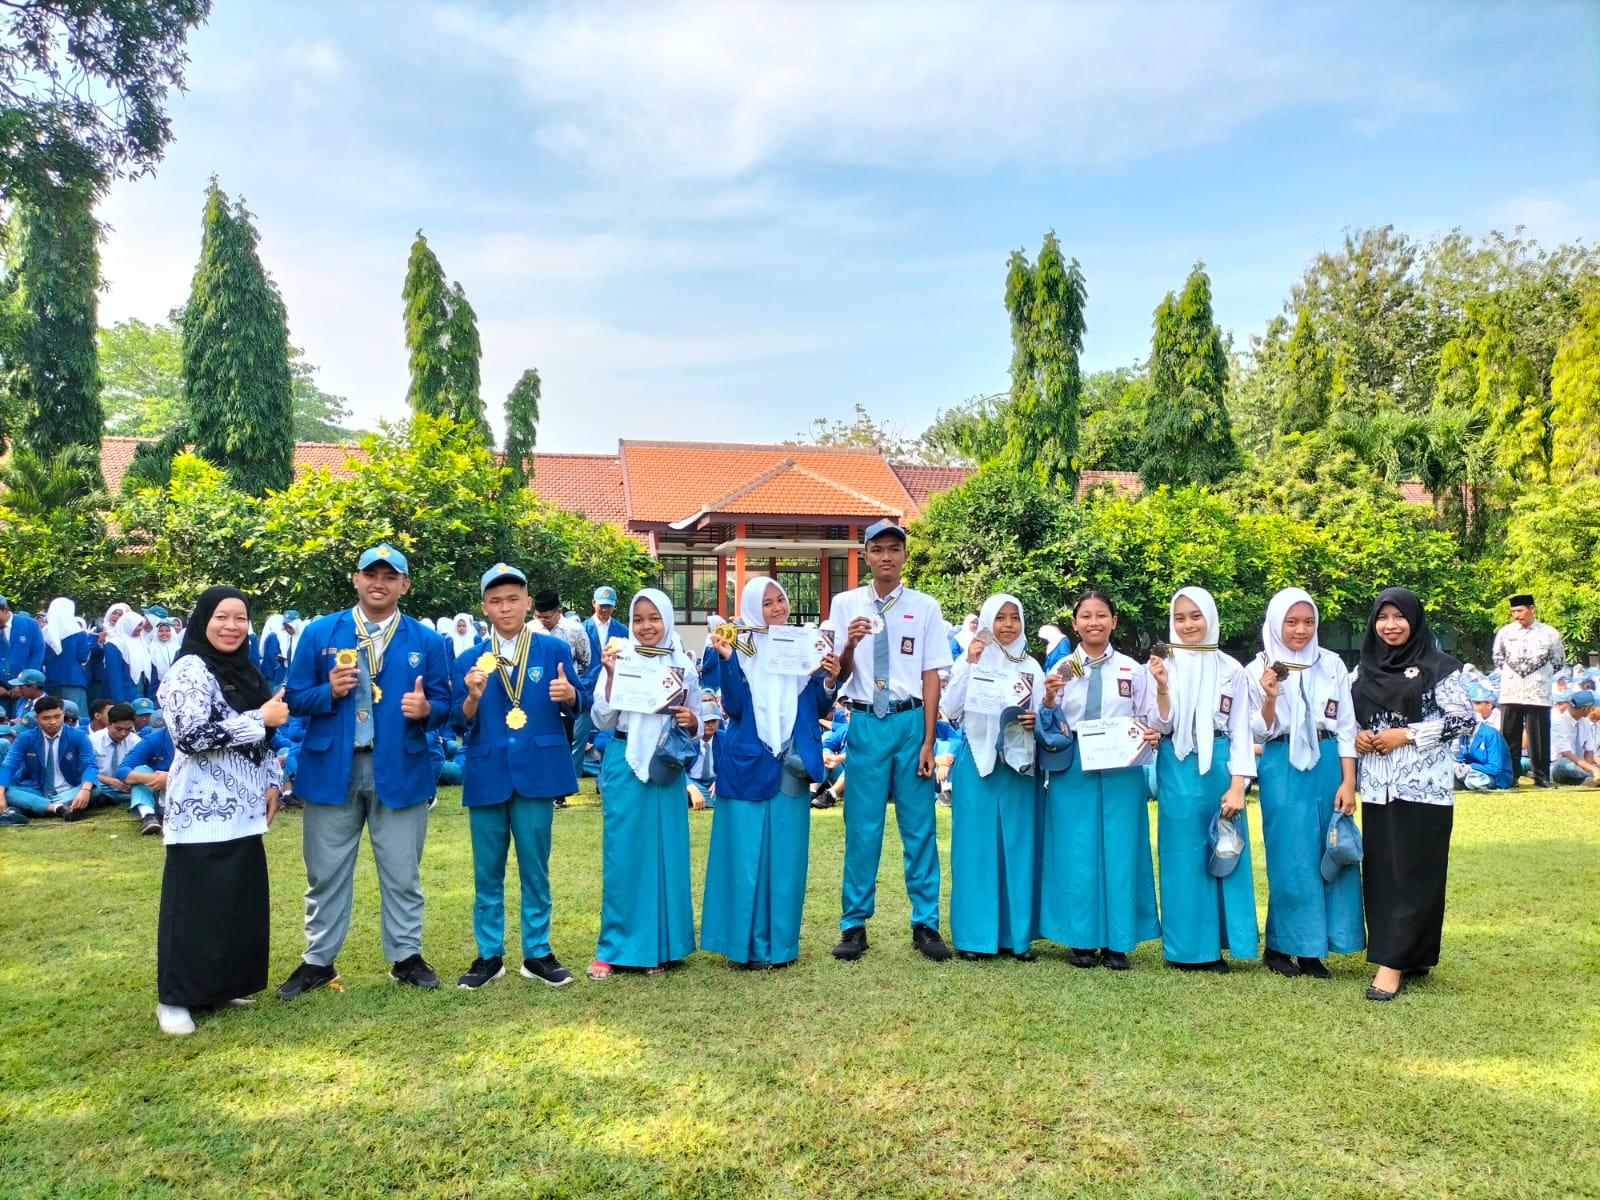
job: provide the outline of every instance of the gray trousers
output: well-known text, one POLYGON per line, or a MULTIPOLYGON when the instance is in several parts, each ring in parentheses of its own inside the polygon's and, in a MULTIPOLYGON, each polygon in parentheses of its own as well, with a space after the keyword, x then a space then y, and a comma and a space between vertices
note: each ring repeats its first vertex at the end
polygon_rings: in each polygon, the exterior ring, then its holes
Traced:
POLYGON ((420 880, 420 865, 426 836, 429 810, 426 802, 402 809, 388 808, 379 802, 373 780, 373 753, 355 753, 345 805, 308 804, 304 807, 302 842, 308 885, 305 897, 306 962, 320 967, 333 964, 346 939, 352 911, 354 874, 363 825, 368 829, 380 886, 382 943, 385 959, 393 964, 421 952, 423 901, 420 880))

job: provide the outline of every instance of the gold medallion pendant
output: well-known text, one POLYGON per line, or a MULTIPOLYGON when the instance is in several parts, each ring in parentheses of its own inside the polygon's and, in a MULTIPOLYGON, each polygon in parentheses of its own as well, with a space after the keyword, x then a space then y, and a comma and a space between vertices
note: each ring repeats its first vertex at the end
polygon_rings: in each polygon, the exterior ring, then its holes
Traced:
POLYGON ((527 716, 522 707, 518 706, 510 709, 506 715, 505 722, 508 727, 514 730, 519 730, 527 724, 527 716))
POLYGON ((341 649, 336 652, 335 658, 337 667, 342 668, 354 667, 358 666, 357 653, 356 649, 341 649))
POLYGON ((382 688, 375 682, 372 686, 372 696, 374 704, 382 702, 382 688))
POLYGON ((498 664, 498 660, 494 654, 489 653, 485 653, 477 659, 475 665, 477 670, 484 672, 486 674, 494 672, 497 668, 498 664))

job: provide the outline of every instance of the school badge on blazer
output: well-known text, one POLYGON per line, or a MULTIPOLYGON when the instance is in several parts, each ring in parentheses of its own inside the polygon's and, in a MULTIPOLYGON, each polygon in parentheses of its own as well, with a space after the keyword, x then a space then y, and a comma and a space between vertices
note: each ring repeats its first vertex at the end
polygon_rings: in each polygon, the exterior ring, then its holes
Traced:
POLYGON ((900 643, 900 654, 908 656, 915 654, 915 637, 902 637, 900 643))
POLYGON ((1338 711, 1338 701, 1334 699, 1329 699, 1325 705, 1324 714, 1325 719, 1332 720, 1336 720, 1338 711))
POLYGON ((1131 698, 1132 680, 1125 678, 1119 678, 1117 681, 1117 691, 1120 698, 1131 698))
POLYGON ((413 651, 408 654, 408 662, 411 668, 416 668, 420 665, 421 659, 421 653, 413 651))
POLYGON ((1219 712, 1224 715, 1230 715, 1232 706, 1232 696, 1224 694, 1219 697, 1219 712))
POLYGON ((541 666, 531 666, 528 670, 527 675, 528 679, 535 684, 541 681, 543 672, 541 666))

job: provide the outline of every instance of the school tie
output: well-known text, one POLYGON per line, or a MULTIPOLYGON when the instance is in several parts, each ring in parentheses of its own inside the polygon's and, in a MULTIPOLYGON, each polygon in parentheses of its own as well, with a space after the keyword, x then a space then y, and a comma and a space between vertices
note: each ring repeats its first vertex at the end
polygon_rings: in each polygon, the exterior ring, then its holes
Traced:
POLYGON ((7 680, 12 677, 9 660, 9 637, 11 624, 9 620, 4 627, 0 627, 0 681, 7 680))
MULTIPOLYGON (((375 718, 371 677, 366 653, 357 653, 358 678, 355 690, 357 720, 354 745, 358 749, 370 747, 374 744, 375 718)), ((363 621, 363 625, 369 638, 375 641, 381 632, 381 625, 363 621)))
POLYGON ((1298 681, 1302 704, 1302 718, 1305 741, 1309 753, 1317 753, 1319 733, 1316 723, 1316 717, 1312 710, 1312 702, 1306 682, 1308 672, 1302 672, 1298 681))
POLYGON ((43 738, 44 749, 41 790, 48 796, 53 794, 56 790, 56 757, 55 740, 50 738, 43 738))
POLYGON ((1102 669, 1104 664, 1097 662, 1090 666, 1088 676, 1088 690, 1085 700, 1083 720, 1099 720, 1102 712, 1102 669))
POLYGON ((873 635, 874 639, 873 659, 875 688, 872 698, 872 712, 877 717, 885 717, 889 714, 890 700, 888 685, 890 670, 888 630, 886 626, 873 635))

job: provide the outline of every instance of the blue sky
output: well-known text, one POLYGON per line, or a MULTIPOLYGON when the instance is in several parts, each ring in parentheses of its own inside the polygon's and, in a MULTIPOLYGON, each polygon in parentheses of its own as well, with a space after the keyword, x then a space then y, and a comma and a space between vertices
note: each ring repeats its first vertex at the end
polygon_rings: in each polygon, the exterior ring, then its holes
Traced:
POLYGON ((199 246, 202 193, 211 174, 257 215, 262 256, 288 303, 291 336, 365 425, 403 416, 407 380, 400 291, 410 241, 419 227, 480 314, 485 395, 494 419, 521 370, 538 366, 545 388, 539 447, 560 452, 613 450, 617 437, 767 441, 793 437, 815 416, 848 419, 856 402, 912 435, 963 398, 1006 388, 1010 345, 1002 298, 1006 256, 1053 229, 1088 277, 1086 368, 1126 365, 1147 353, 1152 309, 1202 259, 1211 273, 1219 322, 1241 342, 1276 312, 1308 261, 1353 228, 1392 223, 1416 237, 1523 225, 1544 244, 1600 237, 1600 4, 1419 4, 521 4, 222 0, 192 41, 188 91, 169 106, 176 139, 154 177, 117 184, 105 204, 103 321, 158 318, 186 297, 199 246))

